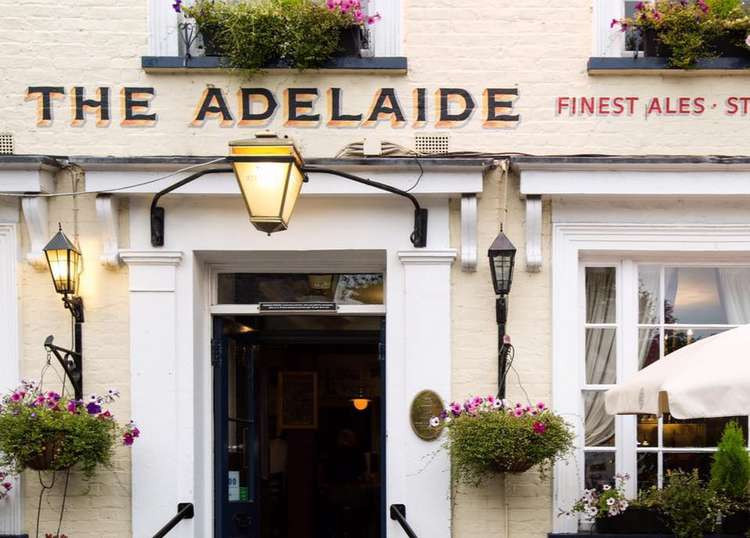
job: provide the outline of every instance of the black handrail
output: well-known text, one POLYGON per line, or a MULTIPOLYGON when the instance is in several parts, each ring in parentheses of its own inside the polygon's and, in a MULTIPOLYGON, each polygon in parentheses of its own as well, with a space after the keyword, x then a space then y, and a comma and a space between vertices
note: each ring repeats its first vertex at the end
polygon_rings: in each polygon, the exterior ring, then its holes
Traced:
POLYGON ((401 504, 394 504, 390 506, 390 518, 398 522, 406 534, 410 538, 418 538, 416 534, 410 526, 406 519, 406 509, 405 505, 401 504))
POLYGON ((179 503, 177 507, 177 514, 160 530, 152 538, 162 538, 168 533, 183 519, 192 519, 194 516, 194 505, 191 503, 179 503))

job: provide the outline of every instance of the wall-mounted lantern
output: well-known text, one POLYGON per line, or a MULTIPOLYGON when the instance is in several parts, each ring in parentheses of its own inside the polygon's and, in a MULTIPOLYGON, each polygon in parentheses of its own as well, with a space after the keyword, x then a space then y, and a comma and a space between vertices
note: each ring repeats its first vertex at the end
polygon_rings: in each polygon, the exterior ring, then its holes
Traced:
POLYGON ((157 206, 161 197, 207 174, 234 172, 249 214, 251 223, 259 230, 269 234, 287 229, 303 183, 308 180, 308 173, 322 173, 334 175, 407 198, 415 208, 414 229, 409 238, 416 249, 426 247, 428 210, 422 208, 414 195, 398 188, 334 169, 306 164, 291 139, 263 131, 253 139, 229 142, 229 156, 219 162, 231 164, 231 168, 218 166, 199 171, 162 190, 153 197, 151 208, 151 242, 154 247, 164 246, 164 227, 165 217, 164 208, 157 206))
POLYGON ((74 243, 67 237, 60 226, 56 234, 43 249, 47 260, 55 291, 63 296, 62 300, 66 309, 70 311, 74 321, 73 334, 73 350, 62 348, 53 344, 53 337, 49 336, 46 340, 44 346, 49 352, 54 354, 70 379, 74 389, 76 399, 82 400, 83 396, 82 385, 82 325, 84 321, 83 299, 78 295, 80 280, 80 275, 83 269, 83 258, 80 251, 74 243))
POLYGON ((504 399, 506 388, 506 377, 512 363, 512 357, 509 361, 511 350, 510 343, 505 334, 505 327, 507 320, 507 296, 511 289, 516 249, 505 234, 501 231, 489 248, 488 252, 492 281, 496 296, 496 319, 498 326, 498 396, 504 399))

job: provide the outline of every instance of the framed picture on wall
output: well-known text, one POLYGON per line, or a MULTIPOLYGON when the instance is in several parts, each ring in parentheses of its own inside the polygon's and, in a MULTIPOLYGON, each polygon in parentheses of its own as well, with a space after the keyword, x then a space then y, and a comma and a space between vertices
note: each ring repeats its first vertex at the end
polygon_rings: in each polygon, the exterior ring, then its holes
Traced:
POLYGON ((283 371, 279 373, 278 388, 278 412, 279 430, 290 429, 316 429, 318 425, 318 381, 316 372, 301 372, 283 371))

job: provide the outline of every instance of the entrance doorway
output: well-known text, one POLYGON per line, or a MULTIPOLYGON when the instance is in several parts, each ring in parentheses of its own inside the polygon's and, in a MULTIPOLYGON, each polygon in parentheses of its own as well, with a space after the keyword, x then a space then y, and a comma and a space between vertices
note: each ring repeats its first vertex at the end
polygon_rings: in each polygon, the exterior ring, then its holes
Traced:
POLYGON ((215 470, 215 533, 216 537, 281 538, 379 538, 384 535, 385 369, 382 316, 303 315, 289 316, 231 315, 214 317, 213 333, 215 470))

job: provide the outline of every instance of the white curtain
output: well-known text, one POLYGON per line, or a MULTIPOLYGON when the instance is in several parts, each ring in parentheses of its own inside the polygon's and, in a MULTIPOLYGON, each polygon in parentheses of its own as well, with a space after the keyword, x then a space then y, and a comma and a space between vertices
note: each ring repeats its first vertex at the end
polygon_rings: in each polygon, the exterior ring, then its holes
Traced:
POLYGON ((726 315, 728 324, 737 325, 750 323, 750 269, 746 268, 721 268, 717 270, 717 277, 721 299, 726 315))
MULTIPOLYGON (((611 384, 616 382, 616 329, 586 329, 586 381, 590 384, 611 384)), ((616 270, 609 268, 588 268, 586 276, 587 321, 594 323, 612 322, 616 321, 616 302, 615 298, 616 270)), ((605 445, 614 433, 614 417, 607 414, 604 407, 603 391, 586 395, 585 400, 585 445, 591 447, 605 445)))
MULTIPOLYGON (((659 323, 662 304, 660 300, 660 286, 661 266, 644 266, 639 268, 639 322, 648 324, 659 323)), ((639 368, 647 367, 646 361, 653 344, 654 336, 658 337, 659 331, 651 329, 639 329, 639 368), (641 333, 647 333, 647 338, 641 338, 641 333)))

